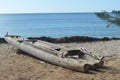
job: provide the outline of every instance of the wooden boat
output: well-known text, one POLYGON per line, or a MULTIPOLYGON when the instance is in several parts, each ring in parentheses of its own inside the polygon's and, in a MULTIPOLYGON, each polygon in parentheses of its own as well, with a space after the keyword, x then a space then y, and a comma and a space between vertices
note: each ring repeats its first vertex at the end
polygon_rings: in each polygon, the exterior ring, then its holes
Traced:
POLYGON ((40 59, 50 63, 56 65, 66 68, 77 71, 86 72, 89 70, 91 70, 99 68, 103 66, 104 62, 103 63, 103 58, 102 56, 98 56, 94 55, 90 52, 83 48, 78 49, 74 50, 76 49, 71 49, 61 46, 56 45, 58 44, 54 44, 47 42, 39 40, 32 40, 23 38, 19 36, 13 35, 6 35, 4 38, 8 43, 14 46, 23 51, 27 52, 27 53, 32 55, 40 59))

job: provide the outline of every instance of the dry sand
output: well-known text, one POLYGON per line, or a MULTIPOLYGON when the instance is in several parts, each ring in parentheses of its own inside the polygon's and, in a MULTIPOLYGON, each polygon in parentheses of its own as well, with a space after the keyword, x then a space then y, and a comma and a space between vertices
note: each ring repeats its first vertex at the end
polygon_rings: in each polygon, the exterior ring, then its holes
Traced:
POLYGON ((109 41, 101 42, 103 41, 98 42, 86 43, 75 43, 63 44, 59 44, 67 47, 78 48, 82 47, 86 48, 92 52, 96 54, 100 54, 106 56, 105 59, 105 67, 96 71, 90 71, 89 73, 85 73, 77 72, 66 69, 53 65, 52 65, 40 60, 25 54, 18 54, 16 48, 8 44, 0 44, 0 80, 120 80, 120 40, 115 40, 117 41, 109 41))

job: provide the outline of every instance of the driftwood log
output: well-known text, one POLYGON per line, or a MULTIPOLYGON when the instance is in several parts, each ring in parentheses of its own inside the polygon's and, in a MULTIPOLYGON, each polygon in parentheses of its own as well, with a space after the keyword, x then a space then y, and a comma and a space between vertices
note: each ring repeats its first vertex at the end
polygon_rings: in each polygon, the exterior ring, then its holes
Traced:
MULTIPOLYGON (((84 52, 85 57, 81 58, 79 57, 81 56, 77 57, 73 57, 73 54, 72 57, 68 57, 64 56, 63 58, 63 56, 65 52, 66 52, 68 55, 70 51, 67 50, 69 49, 59 46, 57 46, 53 44, 47 42, 41 41, 34 41, 34 42, 27 39, 23 39, 23 38, 19 36, 15 37, 17 36, 13 37, 15 36, 8 36, 6 35, 4 39, 10 44, 16 47, 21 50, 26 52, 40 59, 50 63, 56 65, 66 68, 77 71, 86 72, 91 69, 96 69, 96 67, 101 66, 103 66, 102 61, 89 56, 88 54, 87 57, 85 53, 84 52), (87 58, 89 59, 86 59, 87 58)), ((78 55, 77 51, 75 55, 75 56, 78 55)))

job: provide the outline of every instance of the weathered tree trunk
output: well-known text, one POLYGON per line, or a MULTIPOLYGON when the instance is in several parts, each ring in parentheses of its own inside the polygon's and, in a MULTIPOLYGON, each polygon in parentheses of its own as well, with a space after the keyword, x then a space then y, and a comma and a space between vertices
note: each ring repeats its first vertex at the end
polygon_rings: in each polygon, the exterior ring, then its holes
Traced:
POLYGON ((86 72, 91 68, 91 66, 96 68, 96 64, 98 66, 100 61, 98 60, 93 59, 93 61, 82 59, 76 59, 68 57, 69 58, 63 58, 60 56, 58 56, 58 53, 59 51, 53 49, 53 51, 51 47, 51 46, 55 47, 55 46, 51 44, 44 42, 46 43, 42 42, 40 43, 39 41, 33 42, 35 43, 26 41, 22 38, 20 37, 14 37, 6 36, 5 39, 8 43, 13 45, 19 49, 21 49, 21 50, 26 52, 40 59, 50 63, 53 64, 66 68, 77 71, 86 72))

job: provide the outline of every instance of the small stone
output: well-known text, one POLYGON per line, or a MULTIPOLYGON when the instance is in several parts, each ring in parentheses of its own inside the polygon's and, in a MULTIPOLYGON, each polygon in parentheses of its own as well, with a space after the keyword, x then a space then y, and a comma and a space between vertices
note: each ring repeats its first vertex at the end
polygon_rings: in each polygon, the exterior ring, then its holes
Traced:
POLYGON ((42 61, 39 63, 43 64, 46 63, 42 61))

